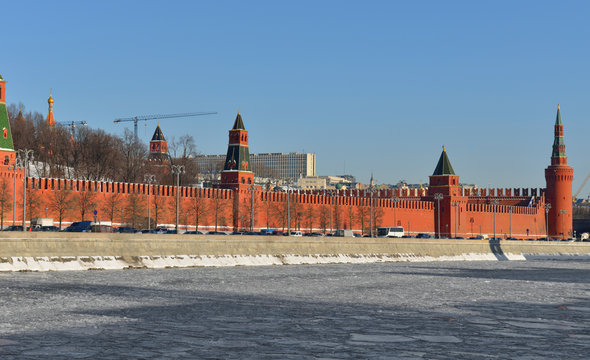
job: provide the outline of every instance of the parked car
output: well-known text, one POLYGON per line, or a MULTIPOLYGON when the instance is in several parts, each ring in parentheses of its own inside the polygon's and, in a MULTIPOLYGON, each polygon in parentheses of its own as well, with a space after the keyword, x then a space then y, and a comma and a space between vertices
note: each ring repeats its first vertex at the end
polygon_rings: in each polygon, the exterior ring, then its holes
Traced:
POLYGON ((21 231, 23 230, 22 226, 12 225, 10 226, 9 226, 2 231, 21 231))
POLYGON ((301 231, 291 231, 289 235, 290 236, 299 237, 303 236, 301 231))
POLYGON ((58 232, 60 231, 59 227, 55 226, 41 226, 36 228, 35 227, 32 231, 50 232, 58 232))
POLYGON ((244 235, 244 232, 240 231, 234 231, 229 234, 231 235, 244 235))
POLYGON ((432 238, 432 235, 425 233, 420 233, 416 235, 416 239, 417 238, 427 239, 432 238))
POLYGON ((134 233, 138 232, 135 228, 131 227, 121 226, 122 227, 118 227, 116 230, 117 233, 134 233))
POLYGON ((211 231, 207 232, 207 235, 228 235, 224 232, 218 231, 211 231))
POLYGON ((90 232, 91 230, 91 221, 81 221, 79 222, 75 222, 65 229, 64 232, 90 232))
POLYGON ((188 235, 202 235, 205 233, 197 230, 192 230, 194 231, 187 231, 183 234, 188 235))
POLYGON ((316 232, 312 232, 310 233, 306 233, 302 236, 315 237, 323 237, 323 234, 321 233, 316 232))

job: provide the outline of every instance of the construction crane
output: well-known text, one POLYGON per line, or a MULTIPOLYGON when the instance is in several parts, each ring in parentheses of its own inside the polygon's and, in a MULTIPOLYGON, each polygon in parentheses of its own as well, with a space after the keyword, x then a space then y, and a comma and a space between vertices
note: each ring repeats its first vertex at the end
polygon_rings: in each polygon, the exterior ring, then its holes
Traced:
POLYGON ((572 199, 575 203, 575 201, 582 190, 590 178, 590 174, 588 174, 581 185, 576 192, 573 197, 572 199))
POLYGON ((58 122, 61 124, 70 127, 70 137, 74 138, 73 137, 74 128, 78 125, 86 126, 88 125, 86 121, 71 121, 69 122, 58 122))
POLYGON ((184 117, 188 117, 199 116, 204 115, 217 114, 217 112, 194 112, 192 113, 186 113, 172 114, 162 115, 156 114, 158 115, 152 115, 138 116, 126 118, 121 118, 114 120, 114 123, 133 121, 134 125, 134 134, 136 141, 138 138, 138 121, 145 121, 159 119, 163 119, 184 117))

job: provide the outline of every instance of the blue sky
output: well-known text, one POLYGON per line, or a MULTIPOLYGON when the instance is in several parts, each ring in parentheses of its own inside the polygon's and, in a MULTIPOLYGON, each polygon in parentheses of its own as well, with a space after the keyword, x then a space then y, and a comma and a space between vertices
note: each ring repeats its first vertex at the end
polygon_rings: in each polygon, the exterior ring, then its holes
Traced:
MULTIPOLYGON (((427 182, 444 144, 460 181, 495 187, 545 187, 544 168, 549 164, 557 103, 561 104, 569 162, 575 170, 574 193, 589 172, 587 135, 590 131, 589 72, 588 68, 590 28, 587 18, 590 8, 586 2, 514 1, 358 1, 250 1, 100 1, 12 1, 1 4, 3 33, 0 72, 7 82, 7 102, 24 103, 27 110, 46 114, 49 89, 53 88, 56 121, 86 120, 90 126, 121 134, 125 125, 112 123, 115 118, 138 115, 217 110, 218 115, 160 121, 165 136, 194 135, 199 151, 205 154, 226 153, 228 133, 239 107, 250 136, 250 152, 316 152, 320 175, 349 173, 366 182, 373 172, 378 183, 427 182)), ((139 126, 140 137, 147 142, 157 123, 147 121, 139 126)), ((581 194, 590 194, 590 185, 581 194)))

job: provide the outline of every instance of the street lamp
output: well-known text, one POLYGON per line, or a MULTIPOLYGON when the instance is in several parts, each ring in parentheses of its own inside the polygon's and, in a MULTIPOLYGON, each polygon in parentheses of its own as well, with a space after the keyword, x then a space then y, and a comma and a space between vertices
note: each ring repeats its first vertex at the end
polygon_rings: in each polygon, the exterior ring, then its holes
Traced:
POLYGON ((452 206, 454 207, 455 211, 455 238, 457 238, 457 217, 458 207, 460 206, 460 202, 453 202, 452 206))
POLYGON ((26 191, 28 167, 28 162, 34 160, 34 156, 33 150, 27 149, 19 149, 18 152, 24 170, 24 174, 23 178, 24 182, 23 193, 23 232, 27 231, 26 230, 26 191))
POLYGON ((250 227, 250 231, 253 232, 254 211, 254 194, 255 186, 253 185, 250 186, 251 194, 251 216, 250 227))
POLYGON ((568 212, 564 209, 562 209, 561 208, 560 213, 562 216, 562 240, 565 240, 565 231, 564 224, 565 214, 568 212))
POLYGON ((151 174, 145 174, 144 176, 144 180, 148 185, 148 230, 151 230, 151 193, 150 188, 151 190, 151 184, 155 183, 156 179, 155 175, 151 174))
POLYGON ((290 190, 291 180, 288 180, 287 183, 287 188, 286 192, 287 198, 287 220, 288 224, 287 225, 287 233, 289 237, 291 234, 290 221, 291 223, 290 212, 290 190))
POLYGON ((373 197, 376 190, 373 186, 369 189, 370 197, 370 237, 373 238, 373 197))
POLYGON ((509 214, 509 237, 512 238, 512 218, 513 206, 508 206, 509 214))
MULTIPOLYGON (((392 197, 392 201, 394 208, 394 226, 397 226, 397 216, 396 212, 397 208, 397 204, 400 200, 400 198, 398 197, 393 193, 392 197)), ((395 190, 392 191, 394 192, 395 190)))
POLYGON ((491 202, 491 203, 493 207, 493 224, 494 240, 496 240, 496 207, 499 203, 500 202, 496 199, 492 199, 491 202))
MULTIPOLYGON (((22 163, 20 157, 20 156, 17 152, 17 155, 15 159, 15 162, 12 167, 12 170, 14 170, 14 174, 13 181, 14 179, 13 190, 13 220, 12 225, 15 226, 16 216, 16 188, 17 170, 23 168, 22 163)), ((10 171, 10 166, 9 169, 10 171)))
POLYGON ((435 193, 434 195, 434 199, 437 200, 437 207, 438 231, 437 238, 441 239, 440 238, 440 200, 444 199, 443 198, 443 194, 441 193, 435 193))
POLYGON ((549 237, 548 232, 549 234, 548 227, 548 214, 551 208, 551 204, 549 203, 545 203, 544 206, 546 217, 546 238, 548 241, 549 237))
POLYGON ((177 196, 176 203, 176 233, 178 233, 179 219, 179 186, 180 182, 179 181, 180 175, 185 173, 185 166, 183 165, 172 165, 171 167, 172 173, 176 175, 177 180, 176 185, 176 198, 177 196))

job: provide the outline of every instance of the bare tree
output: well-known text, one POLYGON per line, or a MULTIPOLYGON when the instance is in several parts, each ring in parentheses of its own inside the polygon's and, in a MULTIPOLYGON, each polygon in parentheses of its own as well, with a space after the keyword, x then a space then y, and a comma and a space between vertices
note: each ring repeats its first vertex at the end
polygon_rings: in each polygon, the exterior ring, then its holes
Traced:
POLYGON ((63 219, 67 216, 73 205, 73 201, 71 192, 65 189, 61 189, 59 190, 54 190, 51 195, 49 201, 50 201, 49 205, 53 213, 57 214, 59 223, 59 227, 61 230, 63 219))
POLYGON ((365 232, 365 224, 368 220, 370 216, 370 208, 366 206, 359 205, 357 208, 357 213, 361 226, 361 230, 364 235, 365 232))
POLYGON ((143 226, 146 220, 145 213, 145 209, 144 198, 138 194, 134 193, 128 195, 125 211, 127 223, 131 225, 134 229, 138 225, 143 226))
POLYGON ((318 217, 319 221, 319 225, 325 235, 329 222, 330 210, 328 205, 322 205, 319 209, 318 217))
POLYGON ((307 227, 308 225, 309 232, 313 232, 313 221, 315 217, 315 215, 314 204, 307 204, 305 212, 305 217, 307 221, 307 227))
POLYGON ((83 189, 85 190, 80 191, 76 198, 77 206, 80 213, 81 221, 85 221, 85 215, 96 207, 96 194, 88 189, 83 189))
POLYGON ((224 211, 226 209, 226 205, 225 201, 217 191, 216 191, 211 199, 211 209, 214 219, 215 231, 218 231, 218 226, 220 225, 225 226, 225 220, 226 222, 224 211))
POLYGON ((106 197, 106 199, 103 203, 102 211, 106 213, 108 216, 109 220, 110 220, 112 224, 114 222, 116 210, 120 208, 121 206, 122 199, 120 194, 116 192, 111 194, 111 195, 106 197))
POLYGON ((208 209, 207 204, 204 198, 200 195, 198 191, 197 191, 191 203, 191 213, 195 218, 195 222, 196 230, 198 230, 200 222, 207 215, 208 209))
POLYGON ((140 181, 143 174, 144 165, 147 158, 147 147, 145 145, 135 138, 134 134, 130 130, 126 129, 121 143, 120 144, 120 152, 122 156, 122 164, 121 168, 122 180, 124 182, 135 182, 140 181))
POLYGON ((0 230, 4 228, 4 222, 5 212, 6 212, 12 209, 12 190, 10 185, 9 187, 9 181, 3 177, 0 181, 0 230))

